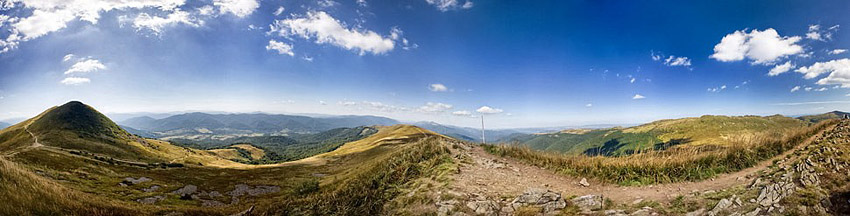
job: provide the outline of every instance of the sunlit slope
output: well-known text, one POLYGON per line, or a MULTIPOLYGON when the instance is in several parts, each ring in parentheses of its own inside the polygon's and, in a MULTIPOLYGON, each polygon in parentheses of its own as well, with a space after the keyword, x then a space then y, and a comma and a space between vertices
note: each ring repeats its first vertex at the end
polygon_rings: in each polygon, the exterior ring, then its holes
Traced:
POLYGON ((534 149, 573 154, 583 154, 626 155, 641 151, 666 149, 675 146, 682 147, 712 145, 724 146, 747 140, 757 134, 770 133, 781 133, 787 130, 805 126, 809 123, 793 118, 776 115, 767 117, 753 116, 704 116, 696 118, 689 118, 662 120, 638 126, 626 128, 614 128, 590 130, 573 130, 542 134, 537 134, 515 137, 510 140, 530 147, 534 149))

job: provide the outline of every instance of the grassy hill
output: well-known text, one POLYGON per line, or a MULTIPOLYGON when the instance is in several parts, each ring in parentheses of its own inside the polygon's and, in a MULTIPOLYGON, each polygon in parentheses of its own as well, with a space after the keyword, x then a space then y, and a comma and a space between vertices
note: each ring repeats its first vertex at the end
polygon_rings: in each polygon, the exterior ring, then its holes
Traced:
POLYGON ((825 120, 834 119, 840 119, 844 118, 845 115, 850 115, 850 113, 838 111, 833 111, 827 113, 812 115, 801 116, 797 118, 803 121, 814 123, 820 122, 825 120))
POLYGON ((534 149, 571 154, 580 154, 595 155, 599 154, 612 156, 627 155, 642 151, 657 150, 665 149, 676 146, 699 146, 710 145, 723 146, 746 140, 757 134, 770 133, 781 133, 786 130, 807 126, 807 122, 783 116, 776 115, 767 117, 753 116, 739 116, 735 117, 723 116, 704 116, 696 118, 690 118, 662 120, 642 125, 626 128, 591 129, 581 130, 568 130, 551 133, 510 136, 506 141, 520 144, 534 149))
POLYGON ((202 150, 177 146, 168 142, 129 135, 93 109, 80 103, 71 103, 51 109, 32 119, 0 131, 0 196, 5 197, 0 204, 0 215, 229 215, 253 207, 256 215, 314 215, 318 214, 371 215, 382 214, 387 203, 411 187, 408 183, 415 179, 433 176, 433 172, 449 172, 445 167, 452 162, 444 136, 411 125, 399 125, 374 128, 376 132, 362 139, 345 143, 332 151, 295 161, 273 164, 253 165, 237 163, 230 159, 249 158, 253 159, 265 154, 265 150, 252 145, 233 145, 226 150, 202 150), (134 183, 126 183, 143 177, 147 180, 134 183), (174 191, 190 191, 188 195, 182 195, 174 191), (40 143, 45 138, 43 145, 34 145, 36 137, 40 143), (116 149, 103 150, 104 146, 111 146, 116 149), (29 135, 28 130, 33 130, 34 136, 29 135), (91 125, 76 124, 83 121, 91 125))

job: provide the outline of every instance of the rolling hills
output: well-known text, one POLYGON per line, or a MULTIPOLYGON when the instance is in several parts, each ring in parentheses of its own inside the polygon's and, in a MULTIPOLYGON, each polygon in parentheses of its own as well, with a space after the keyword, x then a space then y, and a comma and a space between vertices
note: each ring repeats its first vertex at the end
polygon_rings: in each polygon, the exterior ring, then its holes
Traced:
POLYGON ((441 170, 434 168, 450 161, 443 158, 448 152, 445 142, 448 138, 423 129, 408 125, 381 126, 361 129, 375 131, 356 141, 346 142, 334 150, 296 161, 274 164, 254 165, 238 163, 233 160, 253 159, 266 155, 264 150, 250 145, 233 145, 223 149, 203 150, 176 146, 162 140, 146 139, 129 134, 91 107, 78 102, 71 102, 62 106, 54 107, 35 117, 12 127, 0 131, 0 193, 6 197, 0 206, 0 215, 40 214, 85 215, 154 215, 175 214, 198 215, 225 215, 248 210, 257 214, 374 214, 382 212, 383 206, 399 194, 405 183, 441 170), (44 196, 37 200, 32 196, 44 196))
POLYGON ((786 130, 805 126, 809 123, 797 119, 775 115, 766 117, 754 116, 741 116, 737 117, 719 116, 704 116, 696 118, 690 118, 663 120, 627 128, 585 129, 566 130, 552 133, 546 133, 523 135, 515 135, 499 141, 527 146, 533 149, 571 154, 580 154, 595 155, 599 154, 612 156, 633 154, 640 151, 659 150, 681 145, 687 146, 724 145, 745 141, 754 134, 769 133, 781 133, 786 130))

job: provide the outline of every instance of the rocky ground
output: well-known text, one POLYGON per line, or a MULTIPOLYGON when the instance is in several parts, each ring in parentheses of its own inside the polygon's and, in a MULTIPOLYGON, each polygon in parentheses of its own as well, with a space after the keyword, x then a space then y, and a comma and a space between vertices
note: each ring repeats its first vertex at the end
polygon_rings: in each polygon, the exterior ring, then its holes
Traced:
POLYGON ((850 189, 848 185, 850 150, 850 121, 843 122, 810 139, 797 148, 754 167, 737 172, 718 176, 714 179, 705 181, 634 187, 604 184, 585 178, 571 177, 555 174, 550 171, 523 164, 508 158, 501 158, 491 155, 474 145, 457 142, 454 157, 461 162, 450 183, 435 192, 433 208, 440 215, 668 215, 833 215, 850 214, 850 189))

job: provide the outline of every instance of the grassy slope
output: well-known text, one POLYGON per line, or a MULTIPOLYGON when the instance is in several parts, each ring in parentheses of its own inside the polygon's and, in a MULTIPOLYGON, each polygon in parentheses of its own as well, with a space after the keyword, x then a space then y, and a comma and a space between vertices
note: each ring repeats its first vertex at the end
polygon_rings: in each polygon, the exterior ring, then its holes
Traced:
POLYGON ((544 134, 537 134, 514 138, 514 140, 533 149, 572 154, 594 154, 599 151, 607 155, 627 155, 636 152, 659 148, 672 145, 681 144, 688 146, 716 145, 723 146, 731 144, 742 139, 749 139, 753 134, 768 133, 780 133, 786 130, 806 126, 805 122, 791 118, 779 116, 770 116, 766 117, 750 116, 731 117, 725 116, 703 116, 698 118, 689 118, 658 121, 638 126, 627 128, 614 128, 577 132, 564 132, 544 134))
MULTIPOLYGON (((240 164, 218 156, 213 152, 175 146, 162 141, 132 137, 125 145, 135 149, 148 160, 184 163, 188 167, 167 169, 148 169, 101 162, 84 156, 73 155, 64 150, 48 146, 20 152, 12 158, 17 164, 26 164, 28 168, 19 170, 32 176, 31 171, 38 170, 43 173, 45 182, 69 188, 68 191, 81 191, 103 199, 104 203, 120 203, 131 214, 164 214, 174 211, 192 214, 212 215, 240 211, 251 205, 256 205, 259 212, 287 212, 295 209, 301 212, 326 212, 331 209, 349 213, 360 212, 373 213, 380 212, 384 203, 391 199, 405 182, 429 172, 430 167, 438 165, 436 158, 446 153, 438 140, 445 138, 429 131, 406 125, 380 127, 378 132, 361 141, 347 143, 335 151, 298 161, 271 165, 252 165, 240 164), (281 192, 247 200, 237 205, 222 207, 200 207, 198 201, 184 200, 169 192, 188 184, 196 185, 206 191, 215 190, 223 193, 231 190, 239 183, 254 185, 272 185, 282 187, 281 192), (319 178, 322 190, 306 195, 296 194, 299 183, 319 178), (118 183, 126 177, 138 178, 142 176, 155 180, 130 187, 119 187, 118 183), (156 205, 139 205, 133 200, 162 194, 167 198, 156 205), (155 192, 143 192, 139 189, 159 185, 164 188, 155 192), (302 207, 281 209, 278 206, 290 206, 290 204, 302 207), (328 197, 340 197, 345 196, 328 201, 328 197), (315 177, 317 173, 325 177, 315 177), (61 185, 53 180, 61 180, 61 185), (314 197, 325 197, 318 200, 314 197)), ((0 133, 0 139, 7 135, 11 138, 0 141, 0 147, 15 145, 30 145, 33 139, 18 129, 12 128, 0 133)), ((39 205, 47 205, 37 200, 13 200, 0 206, 7 209, 24 206, 18 210, 31 213, 39 205)), ((83 211, 98 211, 109 210, 109 206, 75 203, 83 211)), ((14 193, 15 188, 0 188, 0 193, 14 193)), ((247 148, 252 155, 260 154, 257 149, 247 148)), ((229 203, 229 196, 218 201, 229 203)))
POLYGON ((719 174, 737 171, 754 165, 791 149, 815 134, 836 124, 837 121, 825 121, 809 127, 797 128, 780 135, 772 134, 764 134, 753 137, 747 141, 731 145, 709 148, 696 147, 692 148, 675 148, 665 151, 658 151, 619 157, 593 157, 581 155, 568 155, 557 153, 536 151, 524 146, 484 145, 488 151, 496 155, 515 158, 562 174, 596 178, 603 181, 627 185, 638 185, 687 181, 694 181, 707 179, 719 174))

